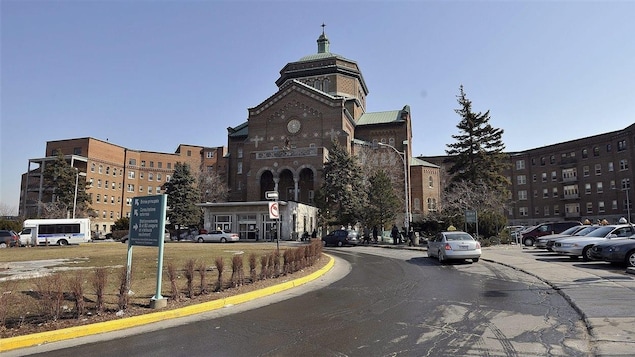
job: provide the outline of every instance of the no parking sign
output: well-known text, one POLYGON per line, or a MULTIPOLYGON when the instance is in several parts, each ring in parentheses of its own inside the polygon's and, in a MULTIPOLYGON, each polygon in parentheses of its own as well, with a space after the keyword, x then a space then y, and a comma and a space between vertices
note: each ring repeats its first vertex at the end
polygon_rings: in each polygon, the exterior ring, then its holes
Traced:
POLYGON ((278 202, 269 202, 269 218, 272 219, 280 219, 279 208, 278 202))

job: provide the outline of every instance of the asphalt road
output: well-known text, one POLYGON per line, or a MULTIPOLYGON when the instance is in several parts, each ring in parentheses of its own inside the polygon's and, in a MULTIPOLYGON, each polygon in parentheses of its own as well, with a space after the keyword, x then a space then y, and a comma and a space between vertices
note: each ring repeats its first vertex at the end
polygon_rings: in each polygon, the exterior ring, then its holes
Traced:
MULTIPOLYGON (((73 341, 68 342, 69 347, 40 353, 49 357, 77 355, 114 356, 466 356, 589 356, 589 336, 579 315, 562 297, 545 284, 535 278, 516 270, 488 262, 441 264, 419 251, 377 249, 365 247, 352 247, 326 250, 350 264, 351 270, 338 273, 342 278, 336 281, 322 281, 319 286, 279 301, 268 300, 256 302, 259 308, 227 314, 200 316, 191 321, 171 322, 154 326, 154 330, 132 330, 101 337, 101 341, 73 346, 73 341)), ((347 264, 338 261, 339 270, 347 264)))

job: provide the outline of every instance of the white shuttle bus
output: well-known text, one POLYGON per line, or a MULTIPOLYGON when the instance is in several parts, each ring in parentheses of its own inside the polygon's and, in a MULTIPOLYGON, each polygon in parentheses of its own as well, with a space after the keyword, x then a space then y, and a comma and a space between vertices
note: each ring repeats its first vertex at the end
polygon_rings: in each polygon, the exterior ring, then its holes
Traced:
POLYGON ((24 221, 22 233, 20 233, 21 241, 22 245, 57 245, 64 246, 64 245, 85 243, 91 241, 90 220, 87 218, 79 218, 75 219, 29 219, 24 221))

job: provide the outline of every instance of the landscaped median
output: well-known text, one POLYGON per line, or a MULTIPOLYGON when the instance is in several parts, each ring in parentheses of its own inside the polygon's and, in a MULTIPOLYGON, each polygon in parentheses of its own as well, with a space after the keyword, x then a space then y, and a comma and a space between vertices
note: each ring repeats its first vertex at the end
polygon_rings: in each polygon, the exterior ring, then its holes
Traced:
POLYGON ((70 339, 135 327, 170 319, 184 317, 229 306, 240 304, 259 298, 275 294, 310 282, 318 278, 330 270, 334 265, 334 258, 327 255, 328 261, 325 266, 310 274, 302 277, 264 288, 224 298, 170 310, 169 309, 136 316, 86 325, 78 326, 8 338, 3 338, 0 342, 0 352, 23 348, 70 339))

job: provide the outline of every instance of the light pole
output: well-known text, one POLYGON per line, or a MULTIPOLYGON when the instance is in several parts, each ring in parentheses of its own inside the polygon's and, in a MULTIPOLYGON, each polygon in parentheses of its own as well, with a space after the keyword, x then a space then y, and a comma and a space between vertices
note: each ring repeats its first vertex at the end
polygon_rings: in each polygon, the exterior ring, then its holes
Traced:
POLYGON ((399 154, 403 162, 404 172, 404 180, 405 202, 405 209, 404 226, 407 234, 409 234, 410 230, 409 224, 410 220, 409 205, 409 200, 408 177, 407 154, 405 150, 402 152, 398 150, 393 146, 385 143, 378 142, 377 145, 390 148, 398 154, 399 154))
POLYGON ((630 225, 631 219, 630 205, 629 192, 629 188, 625 188, 622 190, 626 192, 626 199, 627 211, 627 215, 628 219, 627 220, 630 225))
POLYGON ((79 169, 77 168, 75 168, 76 172, 76 180, 75 185, 74 196, 73 211, 72 218, 75 219, 76 208, 78 191, 78 183, 80 174, 85 177, 85 173, 80 173, 79 169))

